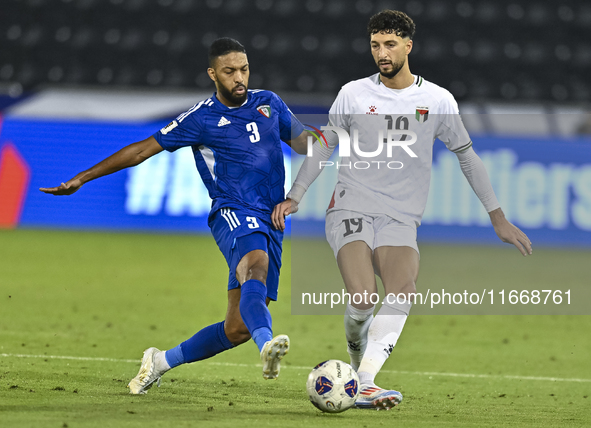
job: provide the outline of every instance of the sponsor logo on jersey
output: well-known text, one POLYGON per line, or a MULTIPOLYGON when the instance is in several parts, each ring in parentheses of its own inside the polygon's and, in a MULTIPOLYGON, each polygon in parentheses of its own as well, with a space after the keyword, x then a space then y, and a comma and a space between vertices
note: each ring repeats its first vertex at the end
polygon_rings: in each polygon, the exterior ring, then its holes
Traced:
POLYGON ((417 106, 416 108, 416 112, 415 116, 416 120, 420 123, 427 121, 429 112, 429 107, 423 107, 417 106))
POLYGON ((266 117, 269 118, 271 117, 272 111, 270 105, 261 105, 257 107, 257 111, 266 117))
POLYGON ((219 127, 224 126, 232 123, 230 121, 223 116, 222 116, 217 125, 219 127))
POLYGON ((378 115, 377 111, 377 107, 375 106, 369 106, 369 111, 365 113, 367 114, 376 115, 378 115))
POLYGON ((171 131, 178 126, 178 122, 175 120, 174 120, 160 130, 161 134, 164 135, 165 135, 171 131))

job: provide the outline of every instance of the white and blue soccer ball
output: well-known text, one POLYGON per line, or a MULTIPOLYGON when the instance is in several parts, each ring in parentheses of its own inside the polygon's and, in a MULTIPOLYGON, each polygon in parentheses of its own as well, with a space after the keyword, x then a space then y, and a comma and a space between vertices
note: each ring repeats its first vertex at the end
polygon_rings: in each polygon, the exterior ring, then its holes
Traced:
POLYGON ((317 365, 310 373, 308 377, 306 386, 310 401, 316 407, 323 412, 336 413, 342 412, 354 406, 359 390, 359 379, 357 373, 350 365, 339 360, 328 360, 317 365))

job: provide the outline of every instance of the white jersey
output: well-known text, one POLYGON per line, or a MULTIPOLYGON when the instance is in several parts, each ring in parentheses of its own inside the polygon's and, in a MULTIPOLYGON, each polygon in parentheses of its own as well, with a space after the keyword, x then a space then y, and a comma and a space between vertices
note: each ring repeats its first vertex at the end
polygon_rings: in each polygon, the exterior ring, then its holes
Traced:
POLYGON ((457 103, 448 91, 416 75, 412 86, 399 90, 390 89, 381 82, 378 74, 351 82, 343 86, 329 112, 330 125, 344 129, 350 134, 350 157, 341 157, 338 164, 339 170, 338 181, 328 210, 342 209, 387 215, 399 221, 413 225, 419 226, 426 205, 430 182, 433 144, 437 138, 444 142, 450 151, 459 152, 468 149, 472 144, 459 115, 457 103), (416 142, 405 146, 399 145, 413 140, 412 134, 404 134, 404 129, 416 133, 416 142), (353 139, 357 131, 358 135, 357 148, 353 139))

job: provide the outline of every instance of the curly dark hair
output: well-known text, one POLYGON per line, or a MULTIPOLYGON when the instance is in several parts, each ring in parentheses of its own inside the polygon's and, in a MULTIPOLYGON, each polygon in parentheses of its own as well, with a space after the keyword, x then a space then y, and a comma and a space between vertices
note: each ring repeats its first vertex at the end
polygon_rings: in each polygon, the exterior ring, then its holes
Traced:
POLYGON ((388 10, 384 10, 372 16, 369 21, 367 30, 369 36, 381 32, 389 34, 393 33, 400 37, 405 38, 407 37, 411 39, 413 38, 415 32, 416 26, 412 19, 407 15, 400 11, 388 10))

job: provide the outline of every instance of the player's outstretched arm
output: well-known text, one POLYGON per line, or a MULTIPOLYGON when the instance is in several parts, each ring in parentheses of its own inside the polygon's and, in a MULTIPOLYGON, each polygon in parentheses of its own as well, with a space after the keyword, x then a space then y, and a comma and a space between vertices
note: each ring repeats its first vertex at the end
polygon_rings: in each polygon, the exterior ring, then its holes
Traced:
MULTIPOLYGON (((318 177, 338 144, 338 137, 336 133, 330 131, 323 133, 327 145, 325 146, 317 142, 313 144, 313 153, 308 153, 299 171, 292 187, 287 196, 287 199, 276 206, 272 214, 273 225, 279 230, 285 230, 285 216, 296 213, 298 209, 298 205, 302 199, 305 193, 314 180, 318 177)), ((303 136, 302 145, 304 140, 307 153, 307 141, 308 131, 302 133, 299 137, 303 136)))
POLYGON ((507 220, 494 193, 493 189, 484 164, 478 155, 474 151, 471 146, 467 149, 456 153, 463 173, 474 191, 489 214, 493 226, 499 238, 504 242, 513 244, 525 256, 532 253, 531 241, 522 231, 507 220))
POLYGON ((152 156, 162 151, 163 149, 153 136, 143 140, 129 145, 95 165, 89 169, 78 174, 71 179, 57 187, 45 188, 38 189, 45 193, 56 195, 69 195, 75 193, 81 186, 87 182, 103 176, 111 174, 125 168, 137 165, 152 156))
POLYGON ((532 245, 527 235, 514 225, 507 220, 501 208, 497 208, 489 213, 492 224, 497 235, 503 242, 513 244, 521 252, 523 256, 532 255, 532 245))

